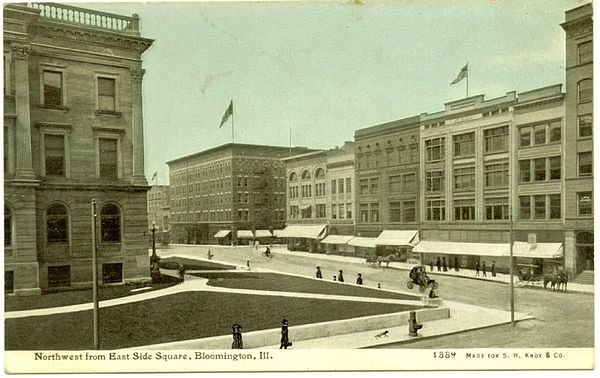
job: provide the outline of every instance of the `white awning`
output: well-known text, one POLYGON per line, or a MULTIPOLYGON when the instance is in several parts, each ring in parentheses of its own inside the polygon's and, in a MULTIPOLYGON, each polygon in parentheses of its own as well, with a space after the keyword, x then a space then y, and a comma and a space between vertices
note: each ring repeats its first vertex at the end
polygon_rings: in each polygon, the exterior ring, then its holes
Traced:
POLYGON ((349 240, 347 244, 349 245, 361 247, 375 248, 376 246, 376 239, 378 238, 357 237, 353 237, 353 238, 349 240))
POLYGON ((517 257, 534 258, 559 258, 563 256, 563 248, 562 243, 543 243, 531 244, 524 242, 514 242, 513 249, 513 256, 517 257))
POLYGON ((268 237, 272 237, 272 235, 270 231, 268 230, 256 230, 255 233, 255 237, 257 238, 268 237))
POLYGON ((421 241, 418 245, 414 247, 413 252, 422 253, 454 254, 459 255, 497 256, 509 256, 509 243, 471 243, 440 241, 421 241))
POLYGON ((289 225, 277 235, 278 237, 299 238, 319 239, 324 232, 326 225, 289 225))
POLYGON ((392 246, 415 246, 419 241, 418 230, 384 230, 377 238, 376 243, 377 245, 392 246))
POLYGON ((355 236, 347 235, 330 235, 321 241, 321 243, 330 244, 347 244, 349 240, 353 238, 355 236))
POLYGON ((301 210, 306 210, 310 208, 311 207, 310 203, 309 205, 300 205, 299 208, 301 210))
POLYGON ((231 231, 229 230, 220 230, 213 236, 216 238, 223 238, 229 235, 231 231))
POLYGON ((254 235, 253 235, 251 230, 237 230, 237 238, 250 238, 250 239, 254 238, 254 235))
POLYGON ((284 233, 283 235, 284 230, 279 230, 275 229, 277 230, 273 230, 273 236, 276 237, 284 237, 284 233))

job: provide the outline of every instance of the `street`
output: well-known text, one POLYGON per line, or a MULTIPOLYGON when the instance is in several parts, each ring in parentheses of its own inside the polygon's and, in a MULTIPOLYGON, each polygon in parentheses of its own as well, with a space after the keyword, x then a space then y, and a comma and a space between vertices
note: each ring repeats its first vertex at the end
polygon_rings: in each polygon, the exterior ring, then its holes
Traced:
MULTIPOLYGON (((594 296, 588 294, 555 292, 529 288, 515 288, 515 311, 532 315, 535 319, 517 323, 515 327, 504 325, 447 336, 404 344, 382 346, 382 348, 438 348, 442 347, 455 348, 510 347, 514 348, 533 347, 594 347, 594 296)), ((354 282, 358 273, 362 273, 365 286, 376 287, 378 282, 386 289, 409 292, 405 285, 407 279, 408 271, 382 267, 372 267, 366 264, 320 259, 318 254, 313 258, 274 252, 274 259, 261 257, 262 247, 258 251, 249 247, 201 246, 172 246, 168 249, 157 251, 162 256, 180 253, 205 258, 209 248, 215 260, 245 265, 248 259, 252 267, 272 270, 285 273, 292 273, 313 276, 317 265, 322 269, 324 279, 331 279, 342 269, 347 282, 354 282)), ((438 293, 443 299, 490 308, 510 311, 510 292, 509 285, 479 280, 437 275, 433 272, 427 272, 441 284, 438 293)))

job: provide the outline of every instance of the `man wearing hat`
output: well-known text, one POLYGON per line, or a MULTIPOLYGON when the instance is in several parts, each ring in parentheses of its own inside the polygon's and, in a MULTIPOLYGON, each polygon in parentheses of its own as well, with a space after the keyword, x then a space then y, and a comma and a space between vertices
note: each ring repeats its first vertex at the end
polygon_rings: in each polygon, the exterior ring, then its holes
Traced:
POLYGON ((282 322, 281 335, 280 348, 278 349, 287 349, 287 347, 292 344, 289 342, 288 329, 288 320, 283 318, 282 322))
POLYGON ((241 331, 242 326, 236 323, 232 325, 233 340, 232 345, 232 349, 243 349, 243 343, 241 331))

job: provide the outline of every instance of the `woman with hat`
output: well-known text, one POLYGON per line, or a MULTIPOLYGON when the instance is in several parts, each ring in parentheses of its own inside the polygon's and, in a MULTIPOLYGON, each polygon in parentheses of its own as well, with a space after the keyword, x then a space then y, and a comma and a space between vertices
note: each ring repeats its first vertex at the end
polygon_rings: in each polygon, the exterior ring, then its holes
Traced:
POLYGON ((282 323, 281 333, 280 348, 278 349, 287 349, 287 347, 292 344, 290 342, 289 344, 288 325, 288 320, 283 318, 282 323))
POLYGON ((241 331, 242 326, 236 323, 237 324, 233 324, 232 329, 233 336, 232 349, 243 349, 243 343, 241 331))

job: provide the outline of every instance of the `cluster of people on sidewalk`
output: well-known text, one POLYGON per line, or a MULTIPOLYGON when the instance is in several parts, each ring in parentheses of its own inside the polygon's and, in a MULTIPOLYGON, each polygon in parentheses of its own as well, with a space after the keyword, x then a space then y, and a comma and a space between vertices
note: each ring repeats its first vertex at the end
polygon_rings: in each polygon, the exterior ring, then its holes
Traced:
MULTIPOLYGON (((435 263, 438 272, 440 271, 447 272, 452 269, 452 262, 451 260, 449 269, 446 257, 441 257, 437 256, 435 263)), ((476 261, 474 268, 476 277, 480 277, 480 270, 483 277, 487 277, 487 267, 485 261, 480 262, 476 261)), ((492 277, 496 277, 496 267, 495 262, 496 261, 492 260, 490 270, 492 277)), ((454 270, 458 272, 460 269, 460 265, 458 261, 458 257, 454 257, 454 270)), ((434 271, 434 261, 430 259, 430 271, 434 271)))
MULTIPOLYGON (((233 339, 232 344, 232 349, 243 349, 243 342, 241 330, 242 326, 236 323, 232 324, 232 335, 233 339)), ((280 344, 280 349, 286 349, 293 344, 289 340, 288 320, 283 318, 282 322, 280 344)))
MULTIPOLYGON (((343 274, 343 270, 340 269, 338 273, 338 274, 333 276, 333 281, 340 282, 345 282, 343 274)), ((317 266, 316 269, 315 277, 318 279, 322 279, 323 277, 322 272, 320 266, 317 266)), ((363 274, 359 273, 357 274, 356 283, 358 285, 363 285, 363 280, 362 275, 363 274)))

